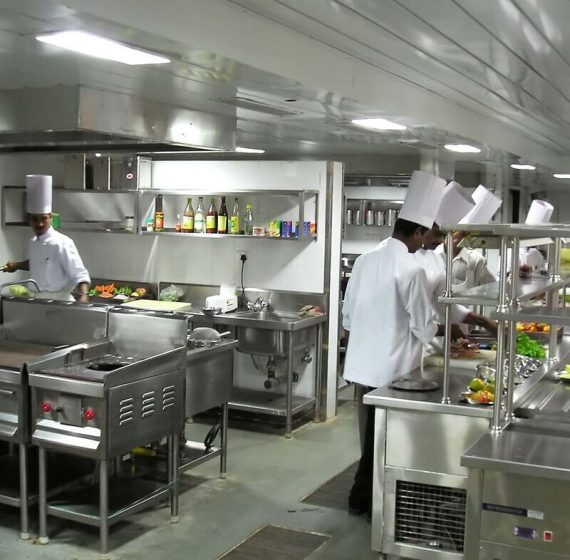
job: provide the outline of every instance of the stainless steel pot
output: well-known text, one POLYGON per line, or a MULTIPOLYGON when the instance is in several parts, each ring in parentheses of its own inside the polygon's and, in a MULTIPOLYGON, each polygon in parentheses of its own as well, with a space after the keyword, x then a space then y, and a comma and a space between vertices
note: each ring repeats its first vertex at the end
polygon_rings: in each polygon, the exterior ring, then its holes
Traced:
POLYGON ((365 215, 365 225, 368 226, 374 226, 375 224, 375 214, 374 210, 370 209, 367 209, 365 215))
POLYGON ((355 215, 355 219, 354 221, 355 225, 362 225, 362 211, 360 210, 356 210, 355 215))
POLYGON ((376 212, 376 225, 379 226, 384 226, 385 224, 385 212, 382 210, 376 212))
POLYGON ((213 347, 219 344, 224 337, 230 335, 231 331, 227 331, 220 333, 213 328, 205 327, 199 327, 192 330, 188 337, 188 342, 193 348, 206 347, 213 347))
POLYGON ((345 223, 348 225, 352 225, 353 223, 353 215, 354 213, 352 209, 347 209, 346 212, 346 216, 345 223))
POLYGON ((386 225, 390 226, 394 226, 399 214, 398 210, 394 209, 389 209, 388 208, 387 213, 386 225))

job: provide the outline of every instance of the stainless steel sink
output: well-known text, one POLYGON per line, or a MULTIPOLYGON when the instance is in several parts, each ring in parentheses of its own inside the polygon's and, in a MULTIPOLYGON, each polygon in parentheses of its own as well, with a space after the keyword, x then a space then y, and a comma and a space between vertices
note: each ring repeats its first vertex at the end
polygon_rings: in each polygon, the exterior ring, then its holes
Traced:
POLYGON ((247 311, 240 314, 239 316, 243 318, 248 318, 263 321, 290 323, 300 321, 304 318, 295 313, 275 311, 271 310, 263 310, 261 311, 247 311))

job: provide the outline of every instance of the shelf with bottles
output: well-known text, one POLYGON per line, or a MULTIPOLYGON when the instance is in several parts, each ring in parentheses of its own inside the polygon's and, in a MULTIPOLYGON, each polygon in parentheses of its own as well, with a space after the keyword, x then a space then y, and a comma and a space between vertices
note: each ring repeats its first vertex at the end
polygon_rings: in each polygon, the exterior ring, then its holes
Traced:
POLYGON ((234 190, 219 194, 201 191, 170 191, 151 189, 141 191, 141 198, 139 202, 139 232, 144 235, 161 235, 214 238, 247 238, 281 240, 317 239, 316 218, 318 211, 318 197, 315 191, 234 190))

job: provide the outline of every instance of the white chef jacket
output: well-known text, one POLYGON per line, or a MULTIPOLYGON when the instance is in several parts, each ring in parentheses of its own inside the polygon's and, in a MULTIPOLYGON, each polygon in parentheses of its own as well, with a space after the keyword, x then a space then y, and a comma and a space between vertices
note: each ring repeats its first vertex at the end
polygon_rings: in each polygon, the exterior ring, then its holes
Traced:
POLYGON ((380 387, 421 366, 422 346, 435 336, 437 329, 425 271, 415 263, 405 244, 395 238, 389 238, 373 251, 362 255, 356 261, 347 287, 343 308, 343 327, 350 332, 344 369, 344 379, 368 386, 380 387))
MULTIPOLYGON (((453 286, 454 290, 471 288, 496 281, 497 279, 489 270, 487 264, 487 259, 479 251, 470 249, 462 248, 458 255, 453 260, 453 286)), ((440 257, 445 267, 447 258, 442 243, 435 251, 440 257)))
POLYGON ((65 292, 69 293, 81 282, 90 282, 89 274, 82 261, 73 240, 50 227, 47 232, 30 240, 29 247, 30 278, 36 280, 41 291, 54 292, 65 292))
MULTIPOLYGON (((438 301, 439 297, 445 294, 446 286, 446 272, 444 263, 440 255, 433 250, 427 250, 422 248, 412 255, 415 261, 426 273, 428 285, 428 293, 430 294, 432 302, 440 324, 445 323, 445 306, 438 301)), ((451 323, 461 324, 470 311, 467 307, 460 305, 452 304, 450 309, 451 313, 451 323)))

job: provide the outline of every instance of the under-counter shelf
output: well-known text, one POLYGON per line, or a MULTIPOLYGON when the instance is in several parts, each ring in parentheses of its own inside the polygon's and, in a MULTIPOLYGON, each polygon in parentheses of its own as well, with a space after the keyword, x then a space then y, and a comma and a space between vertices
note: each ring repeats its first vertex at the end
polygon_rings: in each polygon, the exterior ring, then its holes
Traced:
POLYGON ((564 326, 570 326, 570 308, 563 308, 550 310, 544 307, 538 307, 534 308, 524 308, 519 310, 515 310, 503 312, 494 311, 491 315, 492 319, 517 322, 533 322, 564 326))
MULTIPOLYGON (((450 303, 468 305, 497 305, 499 298, 499 282, 491 283, 464 290, 459 290, 450 297, 443 296, 439 297, 439 303, 450 303)), ((545 292, 558 290, 564 287, 565 282, 561 280, 553 281, 549 278, 533 278, 527 279, 519 278, 518 283, 517 301, 522 302, 527 301, 545 292)))

